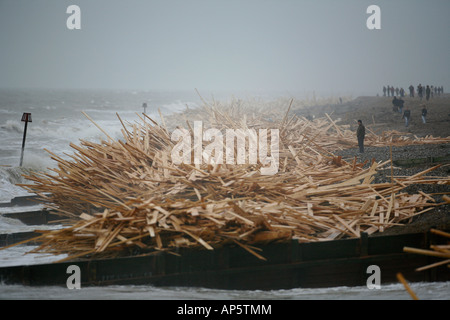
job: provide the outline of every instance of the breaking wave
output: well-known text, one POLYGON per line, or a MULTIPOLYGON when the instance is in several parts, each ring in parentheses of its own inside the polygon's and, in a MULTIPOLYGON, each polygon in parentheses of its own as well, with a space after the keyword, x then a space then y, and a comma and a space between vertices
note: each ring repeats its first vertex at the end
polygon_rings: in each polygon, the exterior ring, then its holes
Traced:
POLYGON ((20 122, 12 120, 7 120, 5 124, 0 125, 0 129, 8 131, 8 132, 23 133, 23 127, 20 122))
POLYGON ((25 195, 29 193, 22 188, 16 185, 22 183, 28 183, 28 181, 22 176, 31 172, 31 170, 27 168, 23 167, 0 167, 0 202, 6 202, 19 195, 25 195))

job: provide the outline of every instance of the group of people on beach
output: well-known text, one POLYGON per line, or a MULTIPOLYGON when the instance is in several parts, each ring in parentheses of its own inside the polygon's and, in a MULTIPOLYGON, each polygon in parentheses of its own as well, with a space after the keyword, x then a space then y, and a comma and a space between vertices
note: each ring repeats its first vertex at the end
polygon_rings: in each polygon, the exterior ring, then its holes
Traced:
MULTIPOLYGON (((401 98, 405 97, 405 89, 387 85, 383 87, 383 96, 392 96, 393 112, 402 114, 402 118, 405 122, 405 127, 409 126, 411 118, 411 110, 407 105, 405 108, 405 101, 401 98)), ((435 95, 439 96, 444 93, 443 86, 438 87, 428 85, 425 87, 420 84, 417 87, 417 94, 418 98, 422 101, 425 92, 425 97, 427 101, 435 95)), ((358 121, 358 127, 356 133, 358 141, 359 148, 359 152, 364 154, 364 149, 365 127, 360 119, 358 121)), ((426 105, 422 103, 421 108, 421 117, 423 124, 427 124, 427 118, 428 110, 426 105)), ((408 89, 410 93, 408 97, 415 98, 415 89, 413 85, 410 85, 408 89)))
MULTIPOLYGON (((405 126, 408 127, 409 125, 409 121, 411 118, 411 110, 407 107, 406 107, 404 112, 403 109, 405 102, 402 98, 397 98, 395 95, 392 101, 392 111, 400 113, 405 121, 405 126)), ((428 112, 427 107, 424 103, 422 106, 421 115, 423 124, 427 123, 427 116, 428 112)))
MULTIPOLYGON (((439 96, 445 92, 443 86, 426 85, 426 87, 419 84, 417 87, 417 96, 422 100, 425 93, 425 97, 427 101, 435 96, 439 96)), ((405 97, 405 91, 402 87, 400 88, 388 85, 383 87, 383 96, 394 96, 405 97)), ((409 89, 409 97, 414 98, 416 92, 414 86, 411 84, 408 89, 409 89)))
MULTIPOLYGON (((408 127, 409 125, 410 120, 411 116, 411 111, 407 106, 403 112, 404 105, 404 101, 401 97, 397 99, 396 95, 392 101, 393 107, 393 111, 402 114, 402 119, 406 120, 405 121, 405 126, 408 127)), ((421 114, 422 121, 425 125, 426 123, 426 119, 428 111, 426 105, 424 104, 422 105, 421 114)))
MULTIPOLYGON (((410 122, 411 116, 411 111, 407 105, 403 112, 404 103, 403 99, 394 97, 393 104, 394 106, 393 111, 402 114, 402 119, 406 120, 405 121, 405 126, 408 127, 410 122)), ((363 125, 362 120, 358 120, 358 126, 356 134, 358 140, 359 152, 364 153, 365 125, 363 125)), ((426 105, 424 104, 422 105, 421 114, 422 121, 425 125, 428 111, 426 105)))

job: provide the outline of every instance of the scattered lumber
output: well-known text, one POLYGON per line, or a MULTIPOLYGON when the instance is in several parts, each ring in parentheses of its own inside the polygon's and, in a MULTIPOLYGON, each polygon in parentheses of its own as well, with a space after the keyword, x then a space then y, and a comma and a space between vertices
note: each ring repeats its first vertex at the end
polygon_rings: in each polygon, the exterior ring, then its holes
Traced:
POLYGON ((402 273, 401 274, 400 272, 396 274, 396 276, 399 282, 401 282, 406 290, 410 295, 413 300, 419 300, 419 299, 415 293, 411 288, 408 283, 404 277, 402 273))
MULTIPOLYGON (((423 192, 411 195, 402 190, 411 184, 450 184, 450 177, 427 177, 428 170, 413 176, 394 179, 389 183, 373 183, 376 172, 391 162, 379 163, 373 160, 368 169, 356 160, 346 161, 333 154, 333 150, 354 146, 357 142, 354 133, 344 127, 340 127, 329 116, 311 121, 297 116, 289 117, 287 111, 280 120, 275 118, 273 112, 267 117, 257 111, 243 114, 238 107, 221 108, 218 104, 206 105, 199 111, 189 110, 191 119, 202 121, 204 128, 215 128, 222 132, 228 129, 255 129, 276 129, 279 133, 279 161, 277 174, 263 175, 260 170, 267 165, 259 160, 253 164, 250 160, 251 154, 245 152, 245 164, 216 163, 212 161, 176 163, 171 159, 172 152, 178 141, 173 141, 169 128, 182 128, 195 140, 195 126, 181 114, 161 119, 161 124, 146 115, 139 116, 135 123, 125 123, 118 117, 123 126, 123 138, 115 141, 101 128, 107 139, 96 142, 82 140, 79 145, 71 144, 74 152, 63 158, 47 150, 57 166, 48 172, 34 173, 25 176, 32 183, 20 185, 25 189, 38 195, 44 204, 69 219, 68 226, 60 230, 40 231, 42 244, 32 252, 68 254, 68 259, 90 256, 110 257, 138 250, 142 251, 169 250, 179 247, 200 247, 210 251, 221 245, 234 244, 240 246, 260 259, 265 259, 253 247, 257 244, 295 239, 303 242, 322 241, 359 236, 362 231, 371 234, 396 225, 401 225, 413 217, 442 204, 423 192)), ((397 140, 387 137, 373 137, 373 143, 385 144, 388 138, 392 144, 397 140)), ((204 149, 211 142, 202 140, 189 147, 189 152, 200 146, 204 149)), ((234 148, 227 151, 237 155, 239 151, 234 143, 234 148)))
MULTIPOLYGON (((424 255, 437 257, 442 258, 445 260, 421 267, 416 269, 416 271, 422 271, 444 265, 447 265, 447 267, 450 267, 450 240, 446 244, 436 245, 430 245, 430 250, 419 249, 415 248, 408 247, 404 247, 404 252, 424 255)), ((446 238, 450 239, 450 235, 450 233, 435 229, 430 229, 431 233, 439 235, 446 238)))

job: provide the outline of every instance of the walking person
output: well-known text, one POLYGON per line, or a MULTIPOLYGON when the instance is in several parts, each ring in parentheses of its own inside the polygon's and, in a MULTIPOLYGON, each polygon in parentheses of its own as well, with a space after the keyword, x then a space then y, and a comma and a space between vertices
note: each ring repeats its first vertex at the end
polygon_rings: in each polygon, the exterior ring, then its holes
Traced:
POLYGON ((365 126, 363 125, 361 120, 358 120, 358 126, 356 134, 357 136, 359 148, 359 152, 362 153, 364 153, 364 146, 365 130, 365 126))
POLYGON ((422 116, 422 120, 425 125, 426 122, 427 110, 426 105, 423 105, 421 116, 422 116))
POLYGON ((398 100, 395 96, 394 99, 392 101, 393 106, 393 110, 394 112, 398 112, 398 100))
POLYGON ((400 98, 401 99, 397 99, 398 112, 401 114, 402 114, 405 101, 404 100, 400 98))
POLYGON ((402 117, 402 119, 405 119, 405 126, 408 127, 409 125, 410 118, 411 116, 411 112, 408 107, 406 107, 402 117))

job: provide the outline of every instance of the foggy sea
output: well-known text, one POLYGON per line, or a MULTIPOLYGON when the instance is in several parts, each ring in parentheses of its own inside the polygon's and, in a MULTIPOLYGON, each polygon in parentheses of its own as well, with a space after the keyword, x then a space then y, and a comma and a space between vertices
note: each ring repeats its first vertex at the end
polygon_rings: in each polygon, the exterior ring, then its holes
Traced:
MULTIPOLYGON (((160 122, 158 107, 163 115, 201 105, 201 100, 195 91, 189 92, 168 92, 104 90, 27 90, 0 89, 0 202, 8 202, 15 197, 29 194, 15 184, 26 182, 21 175, 28 170, 48 170, 56 165, 44 148, 61 157, 66 157, 73 153, 69 143, 79 144, 80 139, 98 141, 105 138, 104 134, 82 114, 83 110, 103 129, 115 139, 120 139, 122 126, 116 115, 117 112, 122 120, 132 123, 139 120, 138 114, 143 112, 143 102, 147 103, 147 115, 160 122), (23 169, 19 167, 24 126, 21 120, 23 112, 30 112, 33 120, 28 125, 25 149, 23 160, 23 169)), ((88 300, 101 299, 195 300, 369 300, 407 300, 411 298, 401 283, 382 285, 380 289, 370 289, 366 287, 341 287, 314 289, 299 288, 287 290, 261 291, 246 291, 220 290, 201 288, 162 288, 150 286, 125 286, 83 287, 77 291, 61 287, 28 287, 20 285, 6 285, 0 282, 0 299, 84 299, 88 300)), ((24 265, 44 263, 61 258, 36 254, 25 254, 33 247, 19 246, 0 251, 0 266, 24 265)), ((412 289, 421 300, 448 300, 450 296, 450 282, 442 283, 410 283, 412 289)), ((21 210, 37 210, 39 205, 23 208, 4 208, 0 207, 0 234, 28 231, 33 231, 36 226, 27 226, 16 220, 1 216, 4 213, 21 210)), ((52 224, 46 228, 59 228, 52 224)))

